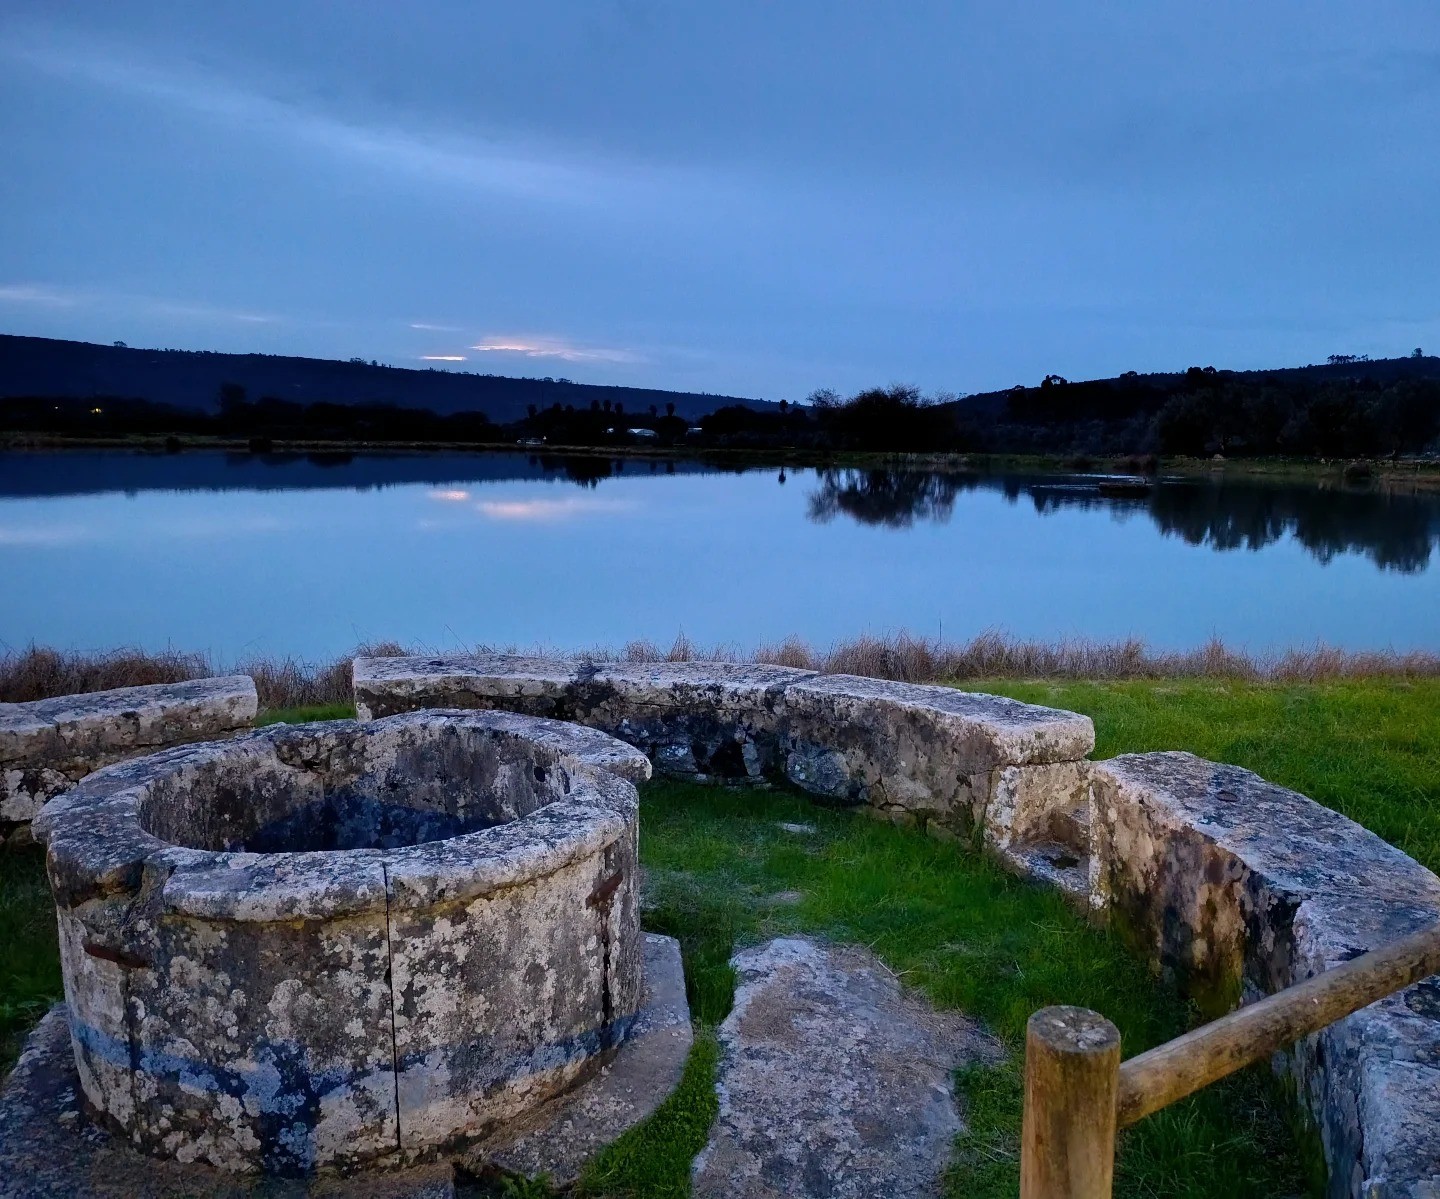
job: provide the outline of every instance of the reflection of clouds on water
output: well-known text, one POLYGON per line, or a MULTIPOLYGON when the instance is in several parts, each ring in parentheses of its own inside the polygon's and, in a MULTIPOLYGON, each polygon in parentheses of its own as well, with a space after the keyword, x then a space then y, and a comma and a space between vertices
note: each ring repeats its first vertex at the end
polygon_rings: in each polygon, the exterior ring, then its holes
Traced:
POLYGON ((114 541, 118 538, 139 536, 146 540, 187 539, 213 540, 226 537, 273 533, 297 527, 295 522, 259 514, 225 518, 201 516, 155 520, 141 525, 132 525, 125 522, 38 524, 26 526, 0 526, 0 546, 24 548, 55 548, 114 541))
POLYGON ((1349 489, 1307 484, 1277 484, 1251 480, 1160 480, 1145 497, 1102 496, 1094 478, 929 473, 920 470, 826 470, 808 500, 808 517, 824 524, 843 514, 862 524, 901 528, 920 522, 948 523, 958 495, 975 489, 997 491, 1011 504, 1027 498, 1038 516, 1048 516, 1065 510, 1103 512, 1123 521, 1144 514, 1162 534, 1217 551, 1259 550, 1290 536, 1318 561, 1326 564, 1342 553, 1362 554, 1383 570, 1415 574, 1426 570, 1440 538, 1440 494, 1402 494, 1378 488, 1349 489))
POLYGON ((32 548, 56 547, 77 544, 85 541, 91 534, 82 526, 74 525, 48 527, 37 526, 25 527, 10 527, 0 526, 0 546, 32 548))
POLYGON ((574 497, 561 499, 527 499, 482 501, 475 506, 477 511, 491 520, 514 521, 552 522, 580 517, 633 511, 638 506, 631 501, 590 497, 574 497))

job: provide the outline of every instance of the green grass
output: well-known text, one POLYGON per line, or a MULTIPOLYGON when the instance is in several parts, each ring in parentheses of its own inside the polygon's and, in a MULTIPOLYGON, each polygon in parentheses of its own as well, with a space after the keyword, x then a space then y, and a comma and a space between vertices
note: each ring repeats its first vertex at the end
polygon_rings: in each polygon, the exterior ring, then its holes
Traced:
MULTIPOLYGON (((680 938, 698 1039, 682 1084, 651 1120, 624 1136, 590 1167, 580 1187, 587 1196, 684 1196, 691 1164, 715 1112, 716 1028, 730 1008, 735 983, 727 962, 736 946, 792 931, 866 944, 938 1004, 962 1009, 982 1019, 1012 1050, 1007 1065, 961 1072, 971 1131, 959 1142, 946 1189, 949 1196, 1014 1196, 1021 1095, 1019 1048, 1024 1022, 1035 1008, 1057 1001, 1095 1007, 1120 1025, 1129 1055, 1181 1032, 1191 1017, 1185 1003, 1161 988, 1105 933, 1089 928, 1052 893, 1014 880, 971 852, 855 815, 827 810, 786 792, 730 791, 656 782, 642 791, 642 856, 650 878, 646 926, 680 938), (801 838, 777 828, 778 821, 814 824, 815 835, 801 838), (804 892, 798 905, 767 902, 782 890, 804 892)), ((966 687, 1089 713, 1097 725, 1097 757, 1150 749, 1182 749, 1245 766, 1352 816, 1435 870, 1440 863, 1440 681, 1373 680, 1300 685, 1230 682, 1007 682, 965 683, 966 687)), ((1291 1131, 1279 1087, 1265 1072, 1253 1070, 1143 1122, 1122 1141, 1117 1195, 1128 1196, 1296 1195, 1315 1188, 1314 1140, 1306 1130, 1291 1131)), ((23 1031, 60 993, 53 918, 38 851, 7 853, 0 861, 0 1055, 8 1067, 23 1031)), ((268 712, 260 723, 351 717, 349 705, 268 712)))
POLYGON ((280 723, 294 724, 326 720, 354 719, 356 715, 354 703, 335 703, 329 704, 266 710, 258 715, 255 721, 257 728, 280 723))
MULTIPOLYGON (((969 1070, 961 1077, 972 1121, 946 1185, 948 1196, 1013 1196, 1017 1189, 1023 1029, 1034 1009, 1062 1001, 1102 1010, 1122 1029, 1127 1055, 1167 1040, 1187 1028, 1192 1012, 1176 995, 1161 988, 1115 938, 1086 924, 1055 892, 1017 880, 964 846, 948 844, 856 814, 826 810, 788 792, 751 792, 654 781, 642 793, 642 858, 648 873, 648 927, 680 938, 693 1014, 703 1029, 714 1028, 729 1010, 735 981, 727 961, 736 946, 795 931, 871 947, 891 968, 941 1006, 958 1008, 981 1019, 1011 1051, 1005 1066, 969 1070), (809 837, 783 831, 782 822, 814 825, 809 837), (799 891, 799 903, 774 903, 773 895, 799 891)), ((1307 1146, 1292 1136, 1277 1085, 1263 1071, 1246 1073, 1145 1121, 1121 1142, 1117 1194, 1132 1196, 1272 1196, 1305 1190, 1307 1146)), ((674 1137, 652 1153, 676 1177, 688 1167, 692 1142, 674 1137)), ((662 1196, 685 1193, 667 1186, 619 1192, 662 1196)), ((633 1158, 650 1151, 639 1143, 627 1150, 633 1158)), ((656 1178, 666 1174, 658 1160, 649 1167, 656 1178)), ((647 1129, 630 1135, 643 1143, 647 1129)))
POLYGON ((26 1032, 60 996, 60 972, 54 909, 45 875, 43 854, 37 846, 0 853, 0 1072, 7 1071, 18 1055, 26 1032))

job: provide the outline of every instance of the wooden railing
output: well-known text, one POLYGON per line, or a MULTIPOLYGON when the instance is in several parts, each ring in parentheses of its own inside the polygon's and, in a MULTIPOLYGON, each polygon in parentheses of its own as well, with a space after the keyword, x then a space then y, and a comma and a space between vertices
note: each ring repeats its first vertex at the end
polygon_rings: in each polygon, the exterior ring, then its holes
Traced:
POLYGON ((1034 1013, 1027 1026, 1025 1092, 1021 1157, 1021 1199, 1111 1199, 1117 1131, 1248 1065, 1270 1057, 1281 1048, 1419 980, 1440 972, 1440 925, 1435 925, 1286 989, 1122 1063, 1120 1032, 1107 1018, 1087 1009, 1055 1006, 1034 1013))

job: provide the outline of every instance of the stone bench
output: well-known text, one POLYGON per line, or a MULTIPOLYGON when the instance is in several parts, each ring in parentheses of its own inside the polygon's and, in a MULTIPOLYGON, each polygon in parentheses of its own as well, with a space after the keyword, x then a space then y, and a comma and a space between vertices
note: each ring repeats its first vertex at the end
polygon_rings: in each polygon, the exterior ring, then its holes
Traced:
POLYGON ((948 688, 811 672, 770 665, 695 662, 639 664, 497 654, 356 658, 353 670, 356 706, 362 721, 420 708, 502 709, 587 724, 642 749, 660 773, 702 781, 751 782, 780 778, 831 802, 855 805, 942 836, 980 834, 989 846, 1016 867, 1079 891, 1084 888, 1089 754, 1094 744, 1093 724, 1081 715, 948 688))
POLYGON ((257 711, 255 683, 247 676, 237 675, 169 684, 134 687, 52 698, 33 702, 0 704, 0 836, 19 836, 47 800, 102 766, 169 746, 221 737, 252 725, 257 711))
MULTIPOLYGON (((1346 817, 1238 767, 1207 762, 1186 752, 1124 755, 1093 766, 1091 901, 1152 964, 1175 979, 1209 1016, 1292 985, 1421 928, 1440 916, 1440 879, 1396 848, 1346 817)), ((1291 1048, 1280 1062, 1318 1126, 1331 1172, 1330 1194, 1375 1199, 1440 1195, 1440 981, 1440 976, 1420 982, 1337 1023, 1291 1048)))

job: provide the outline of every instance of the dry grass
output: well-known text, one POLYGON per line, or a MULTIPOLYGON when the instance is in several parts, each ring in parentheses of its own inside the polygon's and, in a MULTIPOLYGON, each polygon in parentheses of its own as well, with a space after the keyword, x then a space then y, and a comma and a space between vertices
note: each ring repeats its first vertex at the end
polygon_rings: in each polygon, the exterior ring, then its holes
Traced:
POLYGON ((402 654, 407 650, 394 642, 361 645, 350 655, 317 664, 294 658, 255 658, 232 664, 220 664, 204 655, 169 651, 151 653, 137 650, 119 650, 101 653, 64 652, 33 646, 23 651, 0 653, 0 702, 22 702, 62 695, 185 680, 232 673, 249 674, 255 681, 262 710, 348 703, 352 698, 350 663, 353 656, 402 654))
MULTIPOLYGON (((1050 680, 1225 679, 1295 683, 1355 679, 1440 678, 1440 653, 1349 652, 1324 645, 1259 657, 1230 649, 1217 640, 1185 652, 1154 651, 1140 641, 1043 643, 1018 641, 990 632, 964 643, 944 643, 903 633, 888 637, 867 636, 820 650, 796 638, 748 649, 731 645, 702 647, 681 635, 668 648, 646 641, 632 641, 617 652, 604 646, 564 655, 633 662, 709 660, 750 661, 913 682, 960 681, 978 679, 1050 680)), ((352 654, 319 664, 295 658, 259 658, 226 665, 197 654, 124 650, 88 655, 33 646, 23 651, 0 652, 0 702, 15 702, 119 687, 177 681, 225 673, 246 673, 254 677, 263 709, 295 708, 348 702, 351 698, 350 659, 357 655, 385 655, 436 650, 387 642, 358 646, 352 654)), ((480 651, 516 647, 479 646, 480 651)), ((559 653, 546 647, 532 652, 559 653)))

